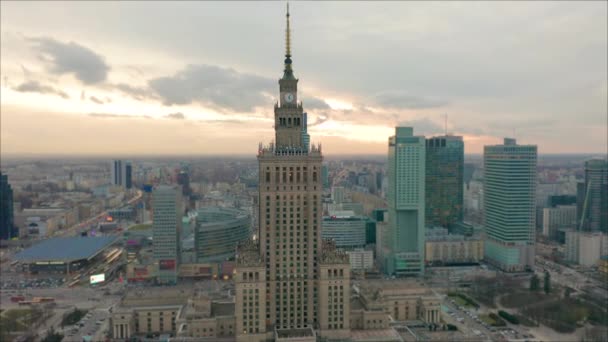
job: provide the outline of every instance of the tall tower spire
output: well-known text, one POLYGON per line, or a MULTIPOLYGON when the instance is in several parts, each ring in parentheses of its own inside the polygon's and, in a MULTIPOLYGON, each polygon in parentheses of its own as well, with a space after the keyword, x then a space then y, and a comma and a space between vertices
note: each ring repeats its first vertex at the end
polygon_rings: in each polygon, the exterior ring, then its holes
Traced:
POLYGON ((290 47, 291 49, 290 42, 290 22, 289 17, 290 19, 289 8, 289 3, 287 3, 286 20, 286 52, 285 56, 288 57, 292 56, 291 55, 291 52, 290 47))
POLYGON ((286 44, 285 59, 284 64, 285 66, 283 79, 294 79, 292 67, 291 52, 291 41, 290 22, 289 3, 287 3, 286 20, 285 42, 286 44))

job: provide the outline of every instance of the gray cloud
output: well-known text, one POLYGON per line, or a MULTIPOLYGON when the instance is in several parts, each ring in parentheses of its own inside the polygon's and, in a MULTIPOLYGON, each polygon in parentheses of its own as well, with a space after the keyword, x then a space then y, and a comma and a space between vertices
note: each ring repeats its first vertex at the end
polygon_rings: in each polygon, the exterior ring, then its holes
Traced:
POLYGON ((330 106, 323 100, 318 98, 312 97, 304 97, 302 101, 303 105, 306 109, 330 109, 330 106))
POLYGON ((30 40, 36 44, 35 48, 42 54, 42 58, 49 63, 48 71, 54 74, 72 74, 79 80, 85 84, 95 84, 105 81, 110 68, 104 60, 104 58, 90 49, 74 42, 64 43, 51 38, 31 38, 30 40))
POLYGON ((276 82, 270 79, 250 74, 240 73, 232 69, 208 65, 190 65, 172 76, 153 79, 148 82, 149 86, 159 95, 165 105, 184 105, 196 102, 221 109, 227 109, 237 112, 248 112, 259 106, 271 104, 269 93, 276 91, 276 82))
POLYGON ((444 106, 448 104, 448 102, 443 100, 413 95, 403 91, 394 91, 386 91, 379 93, 372 97, 371 102, 372 102, 383 107, 392 108, 415 109, 435 108, 444 106))
POLYGON ((88 116, 92 117, 101 118, 107 118, 128 119, 139 119, 143 118, 147 119, 151 119, 153 118, 147 115, 124 115, 109 113, 88 113, 88 116))
POLYGON ((109 89, 110 88, 116 89, 133 98, 133 99, 141 101, 150 98, 156 98, 152 90, 146 87, 140 87, 134 86, 124 83, 115 84, 109 85, 109 89))
POLYGON ((445 132, 443 127, 437 123, 434 122, 426 118, 418 119, 406 120, 400 121, 397 126, 401 126, 414 127, 414 135, 422 135, 429 136, 433 135, 442 134, 445 132))
POLYGON ((68 94, 62 91, 51 86, 42 84, 36 81, 26 81, 13 89, 19 92, 32 92, 44 94, 51 94, 59 96, 65 99, 69 98, 68 94))
POLYGON ((328 112, 323 112, 318 114, 315 121, 314 122, 310 122, 308 123, 308 127, 312 127, 317 126, 329 120, 330 116, 328 112))
POLYGON ((93 102, 97 104, 104 104, 104 101, 101 100, 94 96, 90 96, 89 100, 90 99, 93 102))
POLYGON ((180 112, 175 112, 177 113, 171 113, 165 116, 167 118, 171 119, 175 119, 182 120, 186 118, 184 114, 180 112))

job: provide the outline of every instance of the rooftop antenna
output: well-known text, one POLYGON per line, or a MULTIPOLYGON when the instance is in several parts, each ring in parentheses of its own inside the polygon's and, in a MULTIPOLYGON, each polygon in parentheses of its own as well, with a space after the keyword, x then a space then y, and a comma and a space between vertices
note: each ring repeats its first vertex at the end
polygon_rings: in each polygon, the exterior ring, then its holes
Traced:
POLYGON ((446 113, 444 114, 445 120, 444 125, 445 133, 446 137, 448 135, 447 126, 448 114, 446 113))

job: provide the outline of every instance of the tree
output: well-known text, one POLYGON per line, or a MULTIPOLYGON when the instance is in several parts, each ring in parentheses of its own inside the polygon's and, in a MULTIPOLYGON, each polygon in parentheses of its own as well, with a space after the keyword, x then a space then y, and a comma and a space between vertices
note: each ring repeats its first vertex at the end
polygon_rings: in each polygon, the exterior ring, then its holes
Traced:
POLYGON ((572 289, 570 287, 566 287, 566 289, 564 291, 564 298, 569 298, 571 293, 572 293, 572 289))
POLYGON ((539 277, 535 274, 531 277, 530 282, 530 288, 529 286, 530 291, 537 291, 539 290, 540 282, 539 277))
POLYGON ((545 294, 547 294, 551 291, 550 278, 550 273, 547 271, 545 271, 544 280, 544 290, 545 294))

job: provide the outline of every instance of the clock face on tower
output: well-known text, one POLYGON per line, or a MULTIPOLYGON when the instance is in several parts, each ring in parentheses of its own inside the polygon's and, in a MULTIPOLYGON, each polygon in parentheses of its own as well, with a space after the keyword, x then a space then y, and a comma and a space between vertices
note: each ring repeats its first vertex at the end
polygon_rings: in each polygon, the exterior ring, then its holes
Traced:
POLYGON ((294 98, 294 95, 291 93, 287 93, 285 94, 284 95, 284 100, 288 103, 289 103, 293 102, 294 98))

